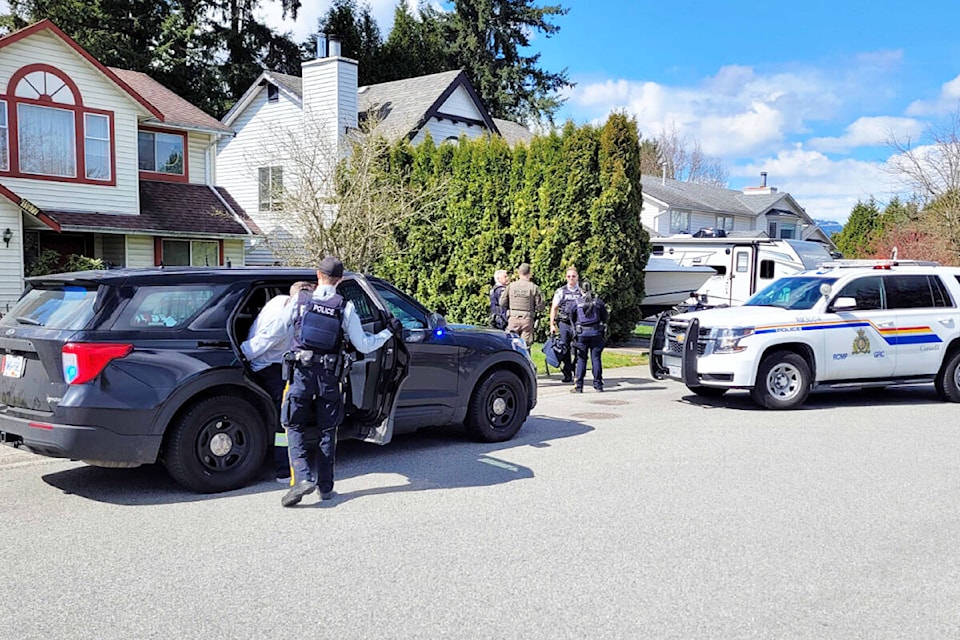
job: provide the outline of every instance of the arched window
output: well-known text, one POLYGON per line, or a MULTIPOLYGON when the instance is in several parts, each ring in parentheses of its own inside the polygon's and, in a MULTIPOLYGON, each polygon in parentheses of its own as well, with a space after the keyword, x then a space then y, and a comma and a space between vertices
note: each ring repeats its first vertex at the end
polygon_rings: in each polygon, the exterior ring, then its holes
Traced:
POLYGON ((0 95, 0 170, 15 176, 99 184, 115 184, 114 165, 113 112, 84 107, 77 85, 60 70, 46 64, 32 64, 23 67, 11 76, 6 95, 0 95))

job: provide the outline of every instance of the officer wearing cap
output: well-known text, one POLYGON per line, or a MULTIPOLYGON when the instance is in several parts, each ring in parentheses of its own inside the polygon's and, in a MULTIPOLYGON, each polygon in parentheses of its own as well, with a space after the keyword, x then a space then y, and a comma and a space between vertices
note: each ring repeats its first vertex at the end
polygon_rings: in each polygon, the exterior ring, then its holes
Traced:
POLYGON ((292 472, 291 487, 280 501, 285 508, 295 505, 319 487, 322 500, 333 498, 336 432, 344 414, 341 382, 344 371, 344 348, 347 342, 362 353, 369 353, 379 348, 399 330, 394 324, 375 335, 365 332, 352 302, 347 301, 335 290, 343 275, 343 264, 339 259, 327 255, 318 267, 318 286, 312 295, 301 291, 286 321, 294 327, 293 347, 287 356, 289 385, 281 413, 281 422, 287 431, 289 456, 292 472), (317 477, 312 477, 309 461, 313 453, 317 460, 317 477), (316 430, 320 435, 317 443, 316 430))

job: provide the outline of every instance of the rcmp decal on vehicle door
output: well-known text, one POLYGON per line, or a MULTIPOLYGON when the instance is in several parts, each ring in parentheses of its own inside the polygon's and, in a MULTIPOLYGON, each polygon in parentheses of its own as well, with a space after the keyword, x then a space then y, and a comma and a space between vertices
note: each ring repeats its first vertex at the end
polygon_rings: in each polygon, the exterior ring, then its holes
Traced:
MULTIPOLYGON (((870 320, 859 320, 847 321, 805 322, 760 326, 755 330, 755 335, 777 333, 789 330, 788 327, 794 327, 800 331, 814 331, 851 328, 856 329, 872 328, 890 346, 910 344, 941 343, 941 339, 929 326, 880 328, 870 320)), ((869 350, 869 339, 866 346, 869 350)))
POLYGON ((870 342, 865 333, 865 329, 858 329, 856 338, 854 339, 851 352, 852 355, 870 355, 870 342))

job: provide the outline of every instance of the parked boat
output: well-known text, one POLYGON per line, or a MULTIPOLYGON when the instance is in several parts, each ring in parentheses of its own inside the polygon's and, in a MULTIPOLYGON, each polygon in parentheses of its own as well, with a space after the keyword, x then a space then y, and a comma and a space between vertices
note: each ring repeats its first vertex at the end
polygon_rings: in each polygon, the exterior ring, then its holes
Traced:
POLYGON ((711 277, 717 274, 716 270, 708 266, 696 265, 685 266, 669 258, 650 256, 645 269, 645 296, 641 301, 641 311, 644 318, 669 309, 685 301, 693 291, 697 290, 711 277))

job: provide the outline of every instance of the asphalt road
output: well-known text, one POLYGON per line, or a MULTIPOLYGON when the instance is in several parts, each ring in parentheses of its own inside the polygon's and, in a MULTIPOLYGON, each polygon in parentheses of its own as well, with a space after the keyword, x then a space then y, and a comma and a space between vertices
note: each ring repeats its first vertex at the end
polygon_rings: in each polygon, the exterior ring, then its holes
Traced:
POLYGON ((157 468, 104 470, 0 448, 0 638, 119 638, 532 638, 958 638, 960 633, 960 436, 957 406, 937 402, 932 387, 814 395, 803 410, 781 413, 755 410, 744 393, 705 402, 675 383, 651 381, 643 368, 609 370, 606 393, 574 396, 556 382, 544 381, 539 405, 515 441, 499 445, 472 444, 457 432, 420 432, 385 447, 343 442, 338 468, 338 499, 318 505, 315 494, 294 510, 279 507, 283 488, 268 480, 234 493, 204 496, 182 492, 157 468))

